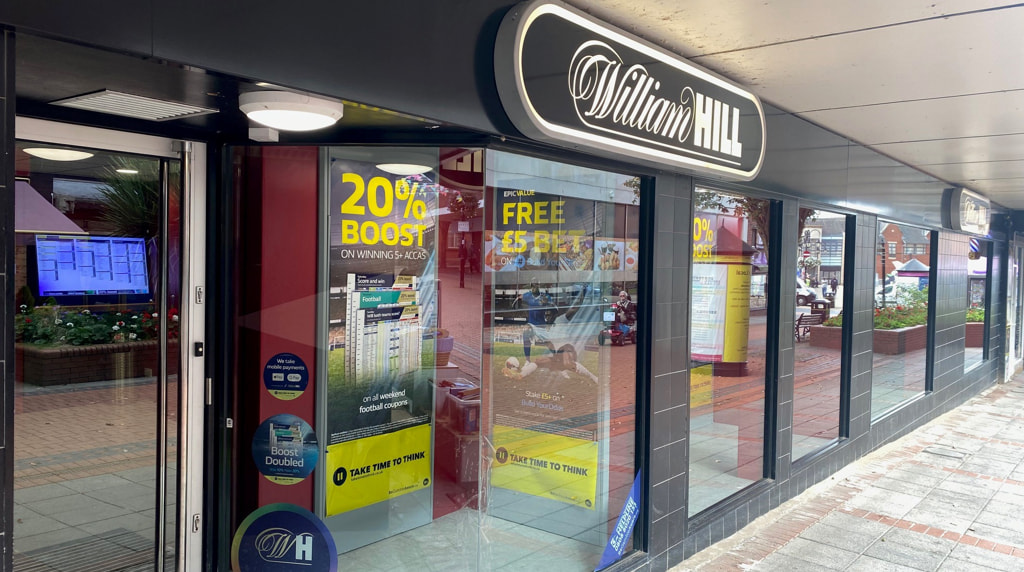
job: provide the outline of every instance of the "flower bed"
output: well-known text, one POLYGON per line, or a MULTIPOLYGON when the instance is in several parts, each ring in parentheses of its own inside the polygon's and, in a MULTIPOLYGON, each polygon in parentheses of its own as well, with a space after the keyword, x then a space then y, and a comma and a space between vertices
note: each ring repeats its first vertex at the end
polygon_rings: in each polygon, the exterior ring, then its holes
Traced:
MULTIPOLYGON (((60 307, 51 300, 40 306, 22 304, 15 318, 16 350, 16 379, 26 384, 47 386, 154 376, 158 369, 160 317, 156 312, 130 309, 126 307, 60 307)), ((178 347, 178 313, 173 308, 168 314, 168 341, 169 370, 175 373, 178 347)))
MULTIPOLYGON (((155 376, 158 367, 159 345, 155 339, 149 341, 77 346, 62 346, 50 347, 19 343, 15 344, 16 358, 16 379, 29 385, 46 386, 155 376)), ((169 350, 169 356, 176 355, 169 350)))

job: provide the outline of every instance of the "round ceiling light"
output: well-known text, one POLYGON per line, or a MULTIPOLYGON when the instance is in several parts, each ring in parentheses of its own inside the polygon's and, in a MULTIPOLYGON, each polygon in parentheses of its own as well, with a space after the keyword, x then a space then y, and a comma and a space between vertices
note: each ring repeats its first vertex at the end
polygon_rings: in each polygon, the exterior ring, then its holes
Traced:
POLYGON ((252 120, 264 126, 283 131, 308 131, 324 128, 334 124, 343 116, 344 105, 339 102, 316 98, 301 94, 279 91, 255 91, 239 95, 239 108, 252 120))
POLYGON ((54 161, 76 161, 86 159, 92 157, 93 153, 77 150, 58 148, 47 148, 26 148, 22 150, 31 156, 54 161))
POLYGON ((415 164, 395 163, 383 163, 375 165, 377 168, 388 173, 400 176, 407 176, 416 175, 428 172, 432 170, 433 167, 415 164))

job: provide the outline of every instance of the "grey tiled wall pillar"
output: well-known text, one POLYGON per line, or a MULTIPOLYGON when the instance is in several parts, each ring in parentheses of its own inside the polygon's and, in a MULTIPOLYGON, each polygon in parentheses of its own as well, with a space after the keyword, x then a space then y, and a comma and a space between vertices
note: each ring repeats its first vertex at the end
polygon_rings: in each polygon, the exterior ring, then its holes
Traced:
POLYGON ((3 262, 0 284, 0 320, 3 324, 0 340, 2 369, 3 405, 0 409, 0 451, 3 461, 0 465, 0 482, 3 486, 3 493, 0 497, 0 542, 2 546, 2 559, 0 563, 0 570, 12 570, 13 486, 11 481, 13 474, 13 418, 14 390, 13 295, 14 263, 13 258, 14 226, 14 32, 0 28, 0 238, 0 256, 3 262))
POLYGON ((692 221, 691 198, 692 178, 680 175, 666 175, 657 177, 655 191, 654 303, 652 327, 651 411, 649 457, 650 462, 649 569, 653 572, 668 569, 670 548, 679 553, 670 561, 677 562, 682 559, 682 544, 685 534, 688 455, 687 437, 689 424, 689 373, 688 354, 690 267, 692 221))
POLYGON ((848 287, 852 287, 852 312, 844 311, 845 315, 852 314, 850 366, 850 406, 849 439, 865 443, 864 447, 856 447, 858 456, 867 449, 865 437, 870 429, 873 355, 873 335, 874 301, 877 243, 877 218, 869 215, 859 215, 856 220, 855 253, 855 271, 847 277, 848 287))
MULTIPOLYGON (((775 479, 782 482, 789 479, 792 459, 793 415, 795 353, 794 336, 797 248, 799 237, 799 210, 797 201, 785 201, 782 208, 781 235, 772 239, 781 241, 780 248, 771 248, 771 252, 779 252, 775 270, 781 273, 778 294, 769 292, 769 304, 778 298, 779 314, 778 347, 778 381, 775 389, 776 403, 776 450, 775 479)), ((770 413, 771 403, 766 399, 766 414, 770 413)))
POLYGON ((968 266, 969 240, 967 236, 945 232, 940 232, 938 236, 938 250, 936 259, 936 268, 933 274, 935 297, 934 319, 935 323, 935 342, 932 359, 934 371, 932 386, 934 390, 941 391, 954 385, 961 380, 964 374, 965 311, 968 306, 968 266))

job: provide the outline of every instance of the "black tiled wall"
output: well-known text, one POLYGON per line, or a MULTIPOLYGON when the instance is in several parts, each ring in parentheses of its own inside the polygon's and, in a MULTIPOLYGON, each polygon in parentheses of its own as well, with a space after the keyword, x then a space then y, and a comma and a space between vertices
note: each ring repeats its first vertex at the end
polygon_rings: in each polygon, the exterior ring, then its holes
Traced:
POLYGON ((0 448, 3 461, 0 465, 0 483, 5 484, 0 499, 0 544, 2 551, 0 570, 12 570, 13 486, 10 481, 13 471, 13 405, 14 387, 13 299, 14 257, 7 254, 13 252, 14 236, 14 33, 0 27, 0 238, 0 259, 4 260, 0 285, 0 323, 4 324, 0 334, 0 365, 3 405, 0 409, 0 448))
MULTIPOLYGON (((997 327, 990 331, 990 361, 965 373, 963 366, 963 342, 967 290, 966 269, 968 237, 938 230, 934 241, 936 269, 932 279, 935 307, 934 391, 871 424, 872 349, 877 218, 869 214, 854 215, 852 241, 854 268, 847 274, 845 314, 849 317, 850 352, 846 357, 850 405, 848 436, 836 445, 795 465, 791 462, 794 350, 792 334, 795 298, 781 295, 778 337, 778 382, 775 391, 777 413, 775 478, 751 487, 735 500, 693 520, 686 516, 689 371, 685 359, 688 353, 691 208, 689 177, 671 176, 657 179, 653 336, 651 395, 650 492, 651 501, 649 559, 633 569, 660 572, 740 530, 748 523, 874 449, 901 436, 962 403, 998 378, 1002 360, 1002 335, 997 327)), ((796 269, 798 200, 782 200, 780 268, 796 269)), ((1005 243, 998 242, 992 253, 994 264, 992 282, 998 285, 1003 278, 1006 256, 1005 243)), ((991 320, 1003 320, 1006 293, 995 290, 990 298, 991 320)), ((780 276, 780 292, 793 292, 796 272, 783 271, 780 276)))

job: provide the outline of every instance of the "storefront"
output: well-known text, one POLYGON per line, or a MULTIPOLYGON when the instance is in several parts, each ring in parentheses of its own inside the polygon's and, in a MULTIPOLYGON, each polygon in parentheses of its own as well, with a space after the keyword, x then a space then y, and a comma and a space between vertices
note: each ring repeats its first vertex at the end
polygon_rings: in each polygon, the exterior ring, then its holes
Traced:
POLYGON ((375 6, 346 8, 323 2, 318 17, 281 16, 270 2, 229 17, 208 6, 191 20, 172 10, 120 15, 145 37, 74 27, 27 6, 0 11, 9 68, 4 93, 19 106, 7 112, 3 146, 16 160, 4 173, 9 186, 8 287, 20 295, 5 317, 20 337, 5 348, 9 366, 5 536, 15 568, 80 553, 106 566, 225 570, 300 563, 319 569, 664 570, 717 542, 855 459, 955 406, 1020 366, 1013 225, 1004 210, 759 101, 751 92, 560 2, 454 4, 444 20, 439 6, 413 6, 384 23, 375 6), (189 117, 158 123, 66 107, 94 76, 102 89, 175 99, 169 85, 188 86, 189 117), (258 94, 316 92, 339 122, 320 131, 290 132, 249 123, 240 110, 258 94), (32 356, 48 345, 82 355, 86 346, 128 347, 107 371, 90 361, 91 378, 39 373, 32 356), (39 454, 40 426, 79 415, 91 439, 80 447, 59 430, 60 453, 39 454), (123 267, 119 290, 62 282, 70 260, 78 274, 123 267), (117 190, 129 192, 149 215, 148 226, 117 227, 117 190), (264 57, 251 33, 222 26, 237 19, 276 30, 280 49, 264 57), (25 152, 36 147, 86 152, 95 165, 79 169, 25 152), (830 296, 797 293, 798 276, 828 281, 830 296), (408 45, 378 41, 404 24, 420 33, 408 45), (104 325, 104 339, 74 344, 89 319, 104 325), (125 344, 135 332, 143 332, 153 351, 125 344), (350 32, 329 45, 311 38, 335 37, 340 20, 350 32), (63 86, 39 72, 61 64, 63 86))

